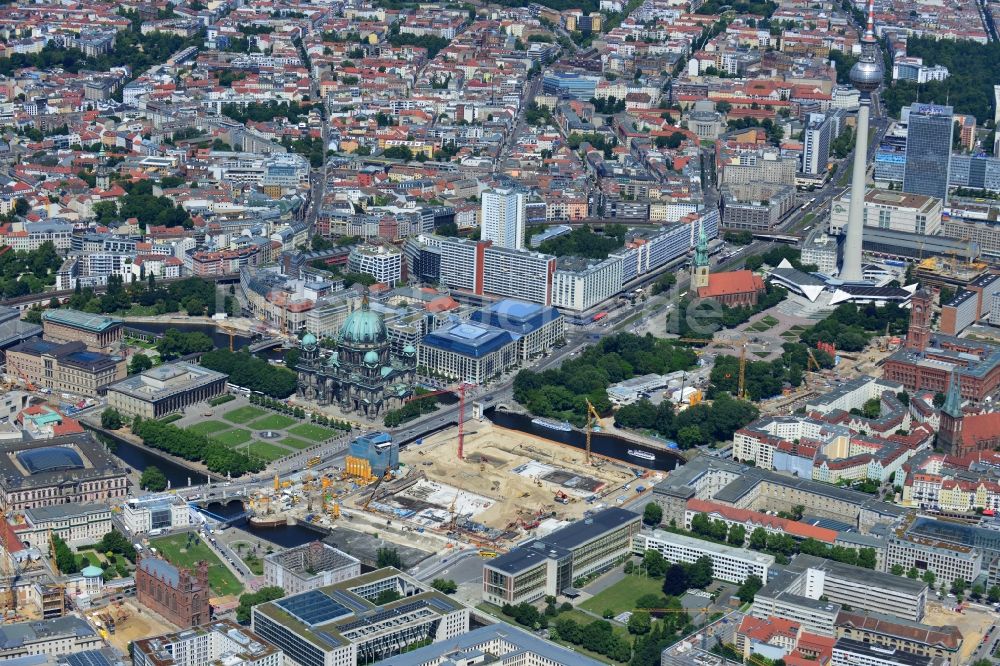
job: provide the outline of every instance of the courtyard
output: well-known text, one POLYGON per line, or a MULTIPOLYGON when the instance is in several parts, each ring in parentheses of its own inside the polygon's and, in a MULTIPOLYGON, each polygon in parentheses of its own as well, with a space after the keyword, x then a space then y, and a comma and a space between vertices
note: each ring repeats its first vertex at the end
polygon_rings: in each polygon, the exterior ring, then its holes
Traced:
POLYGON ((190 409, 180 418, 171 422, 176 426, 197 434, 202 435, 225 446, 270 463, 330 440, 342 437, 345 432, 313 423, 308 420, 278 413, 266 408, 249 404, 245 398, 239 397, 237 399, 209 409, 190 409))

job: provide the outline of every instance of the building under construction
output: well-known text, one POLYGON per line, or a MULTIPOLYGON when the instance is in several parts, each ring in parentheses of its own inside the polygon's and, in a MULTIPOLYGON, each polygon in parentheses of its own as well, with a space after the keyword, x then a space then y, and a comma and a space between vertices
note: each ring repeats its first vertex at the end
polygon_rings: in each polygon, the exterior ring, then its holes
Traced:
POLYGON ((926 288, 934 287, 938 288, 945 287, 949 289, 962 288, 969 288, 971 284, 983 277, 988 271, 988 265, 979 261, 970 261, 964 256, 957 254, 944 257, 930 257, 922 260, 915 266, 914 277, 926 288))

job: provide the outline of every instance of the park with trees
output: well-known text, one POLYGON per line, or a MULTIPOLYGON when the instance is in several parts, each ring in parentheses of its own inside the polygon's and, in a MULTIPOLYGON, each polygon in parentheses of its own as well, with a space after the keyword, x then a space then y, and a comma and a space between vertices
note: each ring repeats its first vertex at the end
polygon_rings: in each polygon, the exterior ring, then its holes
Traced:
POLYGON ((727 393, 719 393, 712 403, 703 402, 677 413, 672 403, 666 400, 657 405, 645 399, 621 407, 615 414, 615 425, 621 428, 650 431, 664 438, 675 441, 682 450, 731 439, 734 432, 757 418, 759 410, 750 402, 736 399, 727 393))
POLYGON ((205 436, 197 434, 157 420, 136 418, 132 425, 132 432, 143 440, 146 445, 190 461, 204 463, 208 470, 217 474, 238 477, 248 473, 255 473, 263 470, 266 465, 264 461, 239 452, 205 436))
POLYGON ((295 372, 287 368, 277 367, 252 355, 246 350, 232 352, 226 349, 214 349, 202 355, 200 361, 202 366, 229 375, 229 382, 275 398, 286 398, 294 393, 297 387, 297 377, 295 372))
POLYGON ((610 253, 621 249, 624 245, 628 229, 622 224, 610 224, 605 227, 602 234, 595 233, 588 225, 577 227, 567 234, 546 240, 538 247, 538 251, 547 254, 557 256, 577 256, 595 259, 606 259, 610 253))
POLYGON ((697 358, 694 351, 677 343, 650 335, 640 336, 628 333, 620 333, 602 339, 594 345, 586 348, 576 357, 565 361, 560 367, 538 372, 525 369, 516 374, 514 385, 514 398, 536 416, 560 419, 581 427, 587 420, 586 399, 590 400, 600 414, 610 414, 612 406, 607 395, 607 386, 637 376, 654 373, 661 374, 694 368, 697 358))
POLYGON ((78 284, 65 307, 95 314, 135 314, 158 315, 184 311, 189 316, 209 316, 216 313, 217 292, 215 284, 199 277, 193 277, 162 284, 152 275, 126 283, 120 276, 111 275, 104 294, 96 294, 92 287, 81 288, 78 284))
POLYGON ((994 42, 983 44, 967 40, 936 39, 934 35, 912 35, 907 40, 907 55, 922 58, 926 66, 945 65, 949 71, 949 75, 944 81, 929 81, 923 84, 907 81, 894 81, 882 91, 881 96, 890 115, 899 117, 901 107, 920 101, 952 105, 956 113, 973 115, 981 122, 993 117, 993 86, 1000 83, 1000 72, 996 65, 1000 60, 1000 43, 994 42))

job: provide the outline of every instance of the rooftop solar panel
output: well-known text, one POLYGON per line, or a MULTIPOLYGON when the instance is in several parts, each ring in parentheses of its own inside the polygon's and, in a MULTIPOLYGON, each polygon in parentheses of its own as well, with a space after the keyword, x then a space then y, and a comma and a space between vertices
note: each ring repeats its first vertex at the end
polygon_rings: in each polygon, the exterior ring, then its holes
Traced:
POLYGON ((313 590, 301 594, 278 600, 274 603, 305 624, 312 626, 322 624, 343 616, 352 614, 351 610, 318 590, 313 590))
POLYGON ((100 651, 93 650, 83 652, 65 655, 63 658, 67 666, 112 666, 111 662, 100 651))

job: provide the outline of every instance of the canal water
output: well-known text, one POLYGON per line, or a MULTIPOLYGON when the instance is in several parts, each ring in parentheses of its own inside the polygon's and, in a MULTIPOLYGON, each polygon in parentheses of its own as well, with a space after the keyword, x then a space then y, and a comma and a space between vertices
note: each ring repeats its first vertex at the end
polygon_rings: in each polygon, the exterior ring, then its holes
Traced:
POLYGON ((200 474, 168 459, 113 434, 100 433, 101 437, 107 437, 114 442, 112 448, 113 454, 131 468, 140 472, 151 466, 155 466, 163 472, 172 489, 180 489, 187 486, 189 478, 192 484, 202 484, 206 482, 205 474, 200 474))
MULTIPOLYGON (((633 442, 616 435, 606 433, 592 432, 591 447, 592 452, 632 466, 659 471, 669 471, 686 462, 679 452, 668 451, 633 442), (653 460, 633 455, 629 451, 644 452, 653 456, 653 460)), ((492 409, 486 412, 486 417, 495 424, 504 428, 521 431, 535 436, 569 445, 581 449, 586 448, 586 434, 580 430, 564 431, 537 425, 532 422, 533 416, 492 409)))
MULTIPOLYGON (((258 527, 251 524, 245 517, 232 523, 230 529, 238 529, 246 532, 252 536, 286 548, 290 548, 323 538, 327 532, 302 524, 274 527, 258 527)), ((239 500, 230 500, 226 502, 214 502, 205 506, 206 511, 221 517, 229 517, 238 515, 244 512, 243 503, 239 500)))
MULTIPOLYGON (((208 324, 164 322, 127 322, 128 327, 156 334, 162 334, 172 328, 185 332, 200 332, 209 336, 217 348, 228 349, 230 342, 229 334, 214 325, 208 324)), ((251 344, 251 337, 233 333, 233 349, 241 349, 251 344)))

